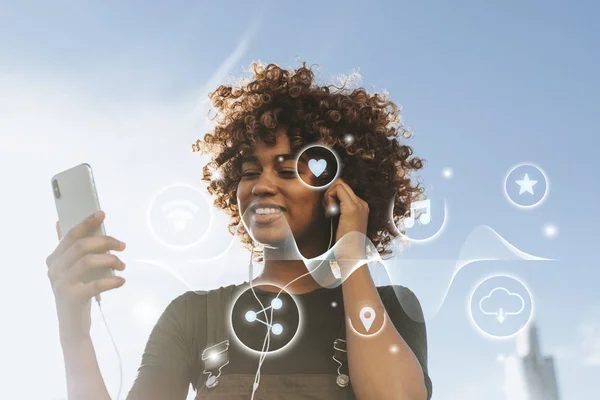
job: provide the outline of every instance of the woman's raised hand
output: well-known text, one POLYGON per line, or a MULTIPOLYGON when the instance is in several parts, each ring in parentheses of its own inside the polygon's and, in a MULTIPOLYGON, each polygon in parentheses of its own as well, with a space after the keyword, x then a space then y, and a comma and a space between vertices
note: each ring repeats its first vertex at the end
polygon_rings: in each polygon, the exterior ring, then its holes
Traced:
POLYGON ((56 227, 59 243, 55 249, 47 258, 48 276, 52 286, 58 314, 61 341, 81 340, 89 337, 91 322, 90 312, 91 306, 91 298, 103 292, 123 286, 125 279, 121 277, 101 274, 102 270, 112 269, 121 271, 125 269, 125 265, 117 256, 107 253, 107 251, 123 251, 126 244, 110 236, 87 236, 89 232, 99 227, 106 216, 103 211, 91 215, 74 227, 63 238, 57 221, 56 227))

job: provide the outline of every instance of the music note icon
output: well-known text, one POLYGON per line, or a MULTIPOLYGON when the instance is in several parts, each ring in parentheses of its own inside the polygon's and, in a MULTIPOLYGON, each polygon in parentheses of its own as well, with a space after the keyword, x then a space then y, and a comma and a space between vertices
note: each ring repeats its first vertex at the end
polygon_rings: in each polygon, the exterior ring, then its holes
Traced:
POLYGON ((430 199, 426 199, 424 200, 416 201, 411 203, 410 208, 410 216, 405 218, 404 223, 405 228, 411 228, 415 225, 415 220, 424 225, 428 224, 431 220, 430 205, 430 199), (417 211, 425 209, 417 215, 417 211))

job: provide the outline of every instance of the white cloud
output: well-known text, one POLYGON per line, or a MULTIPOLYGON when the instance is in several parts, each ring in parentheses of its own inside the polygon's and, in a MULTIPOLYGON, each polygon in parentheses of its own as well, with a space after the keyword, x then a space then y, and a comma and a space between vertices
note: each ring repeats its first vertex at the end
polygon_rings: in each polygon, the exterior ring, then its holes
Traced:
POLYGON ((244 34, 236 47, 203 86, 200 91, 195 109, 192 117, 202 121, 203 126, 209 126, 213 124, 205 120, 206 115, 210 107, 210 101, 207 96, 208 93, 214 90, 221 84, 242 84, 246 81, 244 76, 240 76, 236 78, 229 74, 233 67, 239 64, 240 59, 244 56, 252 39, 258 30, 262 22, 264 12, 261 10, 259 17, 255 19, 244 34))
POLYGON ((487 371, 487 372, 476 377, 474 376, 467 382, 460 382, 456 387, 440 396, 440 400, 479 400, 483 399, 490 400, 504 400, 503 378, 502 371, 497 369, 487 371))
MULTIPOLYGON (((6 264, 20 266, 9 270, 8 280, 25 283, 27 292, 36 294, 34 300, 14 305, 13 299, 22 297, 23 285, 11 285, 0 293, 0 310, 6 320, 20 320, 20 329, 0 333, 0 349, 6 364, 17 370, 25 370, 29 359, 23 355, 29 341, 24 332, 47 332, 38 342, 37 364, 47 372, 38 386, 29 392, 30 397, 58 398, 64 394, 65 387, 52 292, 46 276, 44 260, 56 244, 54 233, 54 207, 49 185, 51 175, 84 160, 92 165, 99 185, 102 208, 115 210, 107 224, 108 233, 127 241, 130 250, 153 255, 154 248, 149 247, 140 215, 151 193, 164 183, 179 180, 198 179, 203 157, 191 152, 191 143, 203 132, 197 128, 197 116, 193 113, 199 90, 193 86, 173 99, 145 95, 157 89, 153 87, 138 93, 134 92, 143 79, 127 82, 125 78, 141 66, 129 65, 129 72, 101 71, 74 71, 68 79, 47 72, 42 65, 36 73, 0 71, 0 165, 4 184, 18 189, 18 195, 3 197, 2 206, 6 211, 0 233, 1 241, 10 244, 5 256, 6 264), (22 315, 35 315, 36 320, 23 320, 22 315), (112 79, 109 90, 102 86, 112 79), (114 77, 123 77, 123 82, 115 81, 114 77)), ((128 262, 128 284, 117 294, 107 294, 103 306, 123 358, 124 392, 131 386, 148 333, 147 327, 164 308, 167 296, 172 299, 184 289, 166 274, 157 277, 138 268, 125 254, 124 261, 128 262), (141 303, 135 288, 160 286, 161 297, 152 303, 141 303), (111 311, 111 302, 116 305, 119 298, 119 312, 111 311), (131 314, 142 320, 132 324, 131 314)), ((101 322, 95 314, 92 330, 97 351, 109 390, 113 393, 119 380, 114 350, 101 322)), ((29 377, 19 374, 2 388, 2 398, 18 398, 29 377)), ((248 36, 217 70, 219 77, 239 61, 247 48, 248 36)), ((220 276, 205 268, 199 273, 209 285, 220 276)), ((168 79, 168 71, 154 71, 159 82, 168 79)), ((245 251, 235 249, 234 254, 245 256, 245 251)), ((140 74, 148 77, 148 72, 140 68, 140 74)))
POLYGON ((0 75, 0 108, 2 115, 0 119, 0 129, 3 133, 0 139, 0 145, 4 153, 45 153, 80 147, 89 147, 90 140, 102 149, 110 148, 117 151, 125 145, 132 146, 137 139, 163 136, 170 130, 182 129, 181 123, 185 106, 181 103, 154 103, 139 101, 134 102, 104 101, 93 99, 93 95, 79 92, 76 83, 34 79, 29 76, 13 75, 0 75))
POLYGON ((207 94, 224 82, 226 77, 240 62, 262 22, 264 13, 262 12, 251 23, 230 53, 201 87, 190 87, 187 92, 181 92, 175 100, 157 95, 170 80, 169 71, 160 71, 148 65, 123 64, 123 60, 108 60, 78 70, 58 71, 41 67, 34 72, 29 68, 12 68, 10 72, 0 71, 0 152, 10 155, 21 154, 47 154, 53 151, 69 150, 81 147, 89 148, 90 140, 95 143, 95 151, 108 151, 126 155, 134 151, 152 148, 165 150, 164 143, 176 144, 180 155, 182 148, 177 141, 190 148, 192 141, 211 126, 205 117, 208 106, 207 94))
POLYGON ((591 366, 600 366, 600 310, 596 310, 588 319, 578 326, 578 333, 581 340, 580 348, 584 365, 591 366))
POLYGON ((554 347, 552 353, 558 360, 568 364, 577 363, 589 367, 596 367, 600 366, 600 308, 594 308, 576 328, 575 337, 569 342, 554 347))

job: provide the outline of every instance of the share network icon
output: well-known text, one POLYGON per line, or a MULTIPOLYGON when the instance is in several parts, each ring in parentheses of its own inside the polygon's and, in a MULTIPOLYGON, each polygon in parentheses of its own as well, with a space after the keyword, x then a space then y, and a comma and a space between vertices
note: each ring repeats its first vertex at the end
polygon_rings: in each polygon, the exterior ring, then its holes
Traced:
POLYGON ((269 323, 258 318, 257 315, 266 311, 272 308, 275 310, 282 308, 282 300, 278 298, 274 298, 271 302, 271 305, 257 312, 253 311, 246 311, 245 317, 248 322, 252 322, 257 321, 271 328, 271 332, 276 335, 280 335, 283 331, 283 326, 278 323, 271 325, 269 323))

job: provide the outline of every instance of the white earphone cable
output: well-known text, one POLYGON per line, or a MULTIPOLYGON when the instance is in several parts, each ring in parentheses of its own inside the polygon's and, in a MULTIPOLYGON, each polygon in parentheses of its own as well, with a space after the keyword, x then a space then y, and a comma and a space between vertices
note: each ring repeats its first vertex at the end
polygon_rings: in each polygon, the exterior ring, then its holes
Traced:
POLYGON ((122 389, 123 379, 122 360, 116 344, 111 332, 104 315, 99 297, 96 297, 96 299, 100 313, 107 331, 112 342, 115 351, 118 358, 119 368, 119 387, 117 395, 116 400, 119 400, 121 393, 122 389))
MULTIPOLYGON (((271 307, 270 314, 270 320, 268 319, 262 303, 258 298, 254 290, 252 283, 253 268, 252 259, 254 246, 253 244, 251 253, 249 269, 249 281, 252 292, 255 298, 259 303, 265 315, 267 326, 267 330, 261 351, 259 362, 252 390, 251 400, 254 400, 254 395, 260 383, 260 371, 263 363, 268 353, 270 344, 270 334, 273 318, 273 311, 274 307, 271 307), (266 351, 265 348, 265 343, 266 345, 266 351)), ((294 279, 288 283, 281 289, 273 300, 278 299, 280 294, 292 283, 310 274, 310 271, 294 279)), ((333 219, 331 219, 330 230, 330 239, 327 250, 330 250, 333 237, 333 219)), ((315 271, 322 265, 325 260, 324 258, 314 270, 315 271)))

